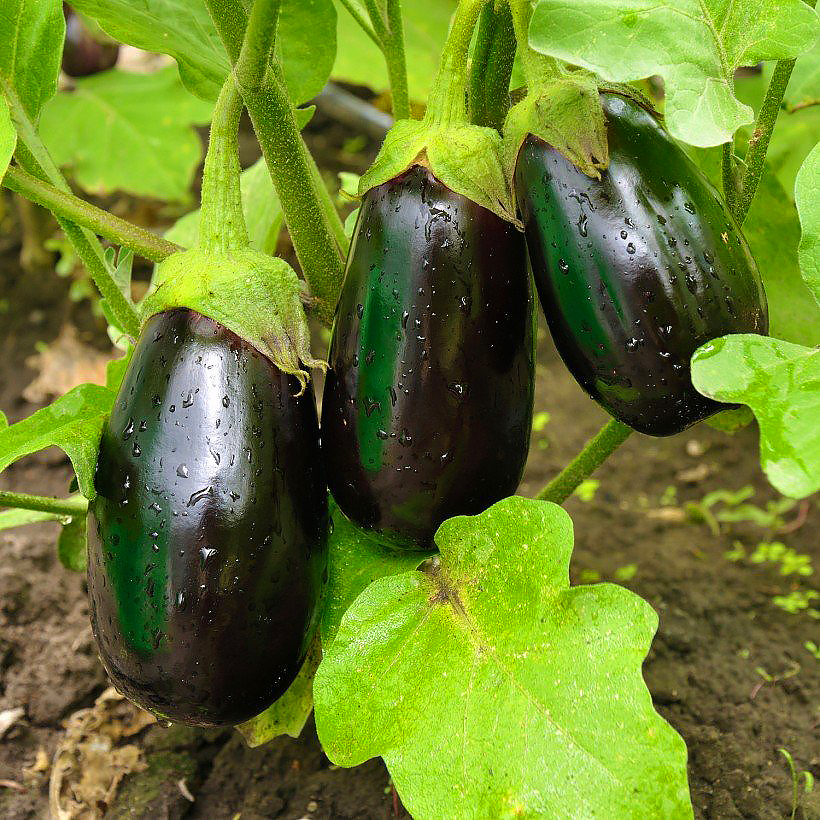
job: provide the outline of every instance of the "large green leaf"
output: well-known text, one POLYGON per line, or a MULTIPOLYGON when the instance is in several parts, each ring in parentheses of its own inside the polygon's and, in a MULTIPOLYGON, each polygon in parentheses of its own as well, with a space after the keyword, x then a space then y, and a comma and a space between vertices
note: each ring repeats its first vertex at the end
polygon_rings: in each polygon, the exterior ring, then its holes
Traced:
POLYGON ((91 500, 95 495, 93 479, 102 429, 116 395, 106 387, 86 383, 73 389, 48 406, 16 424, 0 429, 0 471, 24 456, 51 446, 58 446, 68 455, 74 468, 82 494, 91 500))
POLYGON ((704 345, 694 354, 692 362, 692 380, 698 391, 719 401, 747 404, 756 416, 760 429, 761 464, 771 484, 786 496, 802 498, 820 489, 820 350, 756 335, 734 335, 715 340, 704 345))
POLYGON ((0 94, 0 181, 4 177, 16 145, 16 131, 12 122, 8 106, 4 97, 0 94))
MULTIPOLYGON (((409 91, 412 99, 422 101, 426 98, 437 71, 440 52, 446 38, 450 19, 456 6, 455 0, 414 0, 402 4, 402 9, 405 37, 409 91)), ((380 50, 358 25, 346 9, 339 7, 338 20, 338 48, 332 76, 336 79, 366 86, 376 91, 384 91, 389 87, 384 58, 380 50)))
POLYGON ((316 722, 323 748, 335 763, 350 766, 381 754, 405 805, 415 818, 588 817, 692 817, 686 778, 686 748, 681 738, 655 712, 640 671, 658 621, 647 604, 628 590, 609 584, 569 588, 568 566, 573 544, 570 517, 557 504, 510 497, 478 516, 449 519, 435 536, 441 552, 440 565, 429 573, 414 571, 379 579, 363 592, 344 616, 334 642, 327 648, 314 683, 316 722))
MULTIPOLYGON (((109 35, 125 43, 147 50, 170 55, 177 61, 183 82, 191 92, 207 100, 214 101, 228 71, 228 58, 203 0, 140 0, 139 4, 131 0, 74 0, 72 5, 83 13, 94 18, 109 35)), ((335 11, 331 0, 283 0, 277 35, 277 51, 281 56, 285 82, 295 104, 311 99, 326 84, 335 56, 335 11)))
POLYGON ((363 590, 372 582, 383 577, 415 569, 428 557, 430 553, 393 549, 384 545, 371 535, 355 526, 332 504, 332 532, 329 540, 328 583, 320 627, 323 644, 327 646, 333 641, 344 613, 363 590))
POLYGON ((0 84, 12 107, 18 103, 30 120, 35 121, 43 105, 55 93, 60 67, 65 29, 61 0, 0 0, 0 84))
MULTIPOLYGON (((820 345, 820 310, 800 273, 798 265, 798 245, 800 241, 800 228, 796 208, 772 171, 767 165, 743 227, 743 231, 762 276, 768 301, 770 318, 770 331, 773 336, 798 344, 811 346, 820 345)), ((716 186, 720 185, 720 149, 692 150, 692 156, 716 186)))
POLYGON ((798 250, 798 257, 803 277, 811 289, 816 300, 820 303, 820 142, 818 142, 798 173, 795 190, 796 205, 799 215, 802 228, 802 234, 798 250))
POLYGON ((77 183, 89 192, 100 194, 118 190, 161 199, 179 201, 187 198, 194 173, 202 155, 202 144, 192 125, 210 120, 211 106, 186 92, 172 66, 152 74, 135 74, 112 70, 77 81, 75 91, 60 92, 43 109, 40 133, 58 165, 70 167, 77 183))
POLYGON ((539 0, 534 12, 530 30, 530 43, 537 50, 593 70, 609 81, 627 82, 658 74, 665 79, 665 118, 671 134, 698 147, 725 143, 739 127, 753 120, 753 112, 733 94, 733 75, 736 68, 766 60, 795 57, 813 46, 820 29, 817 13, 801 0, 679 0, 587 0, 581 4, 572 0, 539 0))

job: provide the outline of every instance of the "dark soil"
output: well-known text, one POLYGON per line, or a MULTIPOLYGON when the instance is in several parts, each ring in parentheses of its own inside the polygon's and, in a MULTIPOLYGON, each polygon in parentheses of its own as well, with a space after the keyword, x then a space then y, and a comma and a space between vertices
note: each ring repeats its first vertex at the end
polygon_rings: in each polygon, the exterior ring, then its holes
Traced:
MULTIPOLYGON (((575 523, 574 581, 614 577, 647 599, 660 615, 660 630, 645 666, 645 676, 658 709, 685 738, 690 752, 690 783, 697 816, 708 818, 784 818, 792 812, 792 778, 780 748, 788 749, 798 767, 820 776, 817 662, 804 646, 809 639, 819 643, 817 621, 803 613, 791 614, 773 605, 773 596, 809 588, 813 578, 780 575, 776 566, 729 560, 724 555, 739 541, 749 550, 762 541, 780 540, 817 562, 820 513, 815 504, 785 513, 788 532, 777 532, 746 521, 724 526, 719 536, 683 511, 684 502, 701 500, 709 491, 753 485, 758 508, 777 497, 759 470, 756 432, 752 427, 732 437, 701 425, 668 440, 634 435, 595 475, 601 484, 591 501, 572 498, 566 505, 575 523)), ((64 571, 54 556, 56 525, 43 524, 0 533, 0 712, 20 706, 26 711, 0 741, 0 816, 10 820, 47 817, 50 762, 66 735, 62 722, 91 704, 107 686, 90 633, 83 577, 64 571)), ((320 749, 310 721, 299 739, 281 738, 259 749, 249 750, 236 733, 150 726, 128 739, 143 750, 148 769, 127 774, 116 790, 82 817, 193 818, 387 818, 404 815, 380 760, 349 771, 332 766, 320 749)), ((104 347, 106 335, 85 304, 70 304, 66 284, 49 270, 24 274, 18 269, 16 247, 0 259, 0 405, 12 422, 37 410, 20 396, 35 374, 23 364, 38 342, 51 342, 66 319, 74 323, 87 341, 104 347)), ((603 412, 583 394, 562 366, 547 335, 541 333, 536 410, 550 413, 550 421, 535 437, 521 493, 532 496, 606 420, 603 412)), ((0 487, 45 494, 67 494, 71 467, 59 451, 49 450, 21 461, 0 475, 0 487)), ((805 798, 797 816, 820 817, 817 792, 805 798)))

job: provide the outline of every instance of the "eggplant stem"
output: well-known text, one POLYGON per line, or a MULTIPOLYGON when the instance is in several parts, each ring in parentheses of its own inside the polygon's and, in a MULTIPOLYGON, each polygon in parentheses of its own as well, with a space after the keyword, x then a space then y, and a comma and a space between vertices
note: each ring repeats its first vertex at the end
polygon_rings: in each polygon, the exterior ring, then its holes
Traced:
POLYGON ((554 478, 539 493, 536 498, 562 504, 586 478, 590 475, 627 439, 633 431, 630 427, 614 419, 610 419, 595 436, 589 439, 577 456, 554 478))

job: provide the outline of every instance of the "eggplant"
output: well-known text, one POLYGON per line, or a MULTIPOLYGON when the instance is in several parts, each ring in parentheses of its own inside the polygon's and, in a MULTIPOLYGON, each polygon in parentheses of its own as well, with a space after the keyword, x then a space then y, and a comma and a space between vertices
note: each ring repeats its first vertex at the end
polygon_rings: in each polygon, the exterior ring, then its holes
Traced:
POLYGON ((70 77, 79 78, 102 72, 115 66, 119 55, 119 44, 112 40, 103 40, 101 31, 97 37, 88 29, 82 19, 68 5, 64 3, 64 13, 66 25, 61 65, 63 72, 70 77))
POLYGON ((327 495, 322 470, 317 416, 311 386, 299 395, 299 382, 218 322, 181 307, 152 316, 144 327, 103 433, 95 475, 96 498, 90 503, 88 579, 92 625, 104 666, 117 689, 143 707, 168 720, 202 726, 232 725, 258 714, 287 689, 298 671, 317 620, 317 606, 326 570, 327 495))
POLYGON ((700 395, 691 384, 690 357, 703 342, 732 333, 768 333, 768 311, 763 285, 745 239, 714 187, 649 112, 633 101, 614 94, 602 94, 611 163, 598 180, 588 177, 550 145, 530 134, 518 154, 514 179, 517 202, 525 225, 528 249, 539 298, 559 354, 581 387, 617 419, 640 432, 658 436, 674 434, 727 406, 700 395))
POLYGON ((322 407, 322 447, 329 487, 340 508, 354 523, 379 535, 386 543, 403 548, 430 548, 437 526, 450 516, 477 513, 516 490, 526 461, 530 436, 534 385, 534 310, 523 235, 509 222, 443 185, 427 169, 417 166, 365 193, 352 242, 333 328, 322 407))

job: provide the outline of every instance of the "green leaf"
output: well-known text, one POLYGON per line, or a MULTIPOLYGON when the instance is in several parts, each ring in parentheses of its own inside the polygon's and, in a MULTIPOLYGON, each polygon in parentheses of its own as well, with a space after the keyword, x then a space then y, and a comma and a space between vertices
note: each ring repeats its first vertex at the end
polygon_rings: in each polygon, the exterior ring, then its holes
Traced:
POLYGON ((310 647, 297 677, 284 694, 261 714, 236 727, 250 747, 259 747, 284 733, 295 738, 299 736, 313 708, 312 684, 315 673, 322 656, 320 639, 317 632, 310 647))
POLYGON ((131 358, 132 350, 129 348, 123 357, 109 361, 106 367, 106 387, 116 394, 122 381, 131 358))
POLYGON ((511 817, 692 817, 686 778, 686 748, 681 738, 655 712, 640 671, 658 622, 653 609, 633 593, 611 584, 569 588, 568 567, 572 546, 572 523, 558 505, 514 497, 500 502, 478 516, 453 518, 442 524, 435 539, 441 550, 440 566, 429 574, 415 571, 383 578, 370 585, 349 609, 317 672, 314 684, 316 722, 323 748, 334 762, 349 767, 381 754, 407 810, 416 818, 511 817))
POLYGON ((102 428, 113 404, 116 395, 107 388, 91 384, 84 384, 73 389, 48 406, 39 410, 24 420, 0 430, 0 471, 22 457, 50 446, 57 446, 69 456, 78 479, 80 491, 87 499, 93 499, 96 495, 93 484, 93 476, 102 428))
POLYGON ((70 518, 62 527, 57 546, 58 557, 62 565, 68 570, 78 572, 84 572, 86 568, 87 546, 86 528, 87 524, 87 516, 83 515, 70 518))
MULTIPOLYGON (((141 0, 137 5, 131 0, 74 0, 73 7, 96 20, 109 35, 120 41, 145 50, 171 55, 177 62, 182 81, 190 91, 205 100, 214 101, 228 72, 229 64, 227 55, 203 0, 141 0)), ((331 0, 283 0, 277 32, 277 51, 281 56, 284 79, 292 100, 298 104, 314 97, 327 81, 335 55, 335 12, 331 0)))
POLYGON ((0 181, 5 174, 15 149, 17 136, 15 127, 12 122, 8 106, 4 97, 0 94, 0 181))
POLYGON ((40 129, 42 137, 57 164, 70 167, 78 184, 91 193, 104 194, 119 190, 169 201, 187 200, 194 173, 202 155, 202 144, 192 124, 208 122, 212 106, 192 96, 184 89, 173 67, 167 67, 153 74, 133 74, 112 70, 77 81, 75 91, 59 92, 43 110, 40 129))
MULTIPOLYGON (((811 346, 820 345, 820 311, 798 268, 798 246, 800 239, 800 229, 797 212, 775 175, 767 166, 760 182, 757 193, 743 226, 743 231, 762 276, 769 306, 770 332, 773 336, 798 344, 811 346)), ((690 150, 691 155, 716 186, 720 186, 720 149, 690 150)))
POLYGON ((380 578, 417 568, 431 554, 424 552, 392 549, 350 522, 331 500, 332 531, 329 540, 328 571, 328 585, 320 625, 323 644, 327 646, 333 641, 344 613, 363 590, 374 581, 380 578))
POLYGON ((60 67, 65 29, 61 0, 0 0, 0 83, 12 109, 18 104, 30 119, 35 122, 42 106, 55 94, 60 67))
POLYGON ((813 293, 816 300, 820 303, 820 143, 819 141, 797 174, 795 193, 795 198, 802 228, 802 234, 798 250, 798 258, 803 277, 813 293))
POLYGON ((820 489, 820 351, 780 340, 756 335, 733 335, 714 340, 698 349, 692 358, 692 381, 698 391, 719 401, 747 404, 756 417, 760 430, 761 464, 769 480, 782 494, 800 499, 820 489))
POLYGON ((0 512, 0 531, 45 521, 60 520, 66 517, 60 514, 54 513, 21 509, 11 509, 0 512))
MULTIPOLYGON (((412 99, 422 101, 426 98, 438 69, 439 56, 447 35, 450 19, 456 6, 455 0, 415 0, 402 4, 402 9, 409 92, 412 99)), ((384 57, 379 49, 363 31, 346 9, 340 7, 338 17, 338 45, 332 78, 368 87, 378 92, 388 90, 389 86, 384 57)))
MULTIPOLYGON (((283 212, 264 159, 260 158, 255 164, 242 172, 240 179, 243 209, 251 247, 259 251, 270 254, 274 252, 283 221, 283 212)), ((165 237, 183 247, 190 248, 197 244, 199 232, 200 208, 181 217, 166 233, 165 237)))
POLYGON ((738 0, 732 3, 716 0, 587 0, 583 4, 567 0, 539 0, 530 23, 530 45, 539 51, 599 73, 607 81, 628 82, 659 74, 665 79, 665 120, 671 134, 696 146, 710 146, 725 143, 740 126, 753 121, 753 112, 733 94, 733 75, 736 68, 766 60, 792 58, 808 50, 816 40, 820 26, 816 12, 801 0, 738 0))

